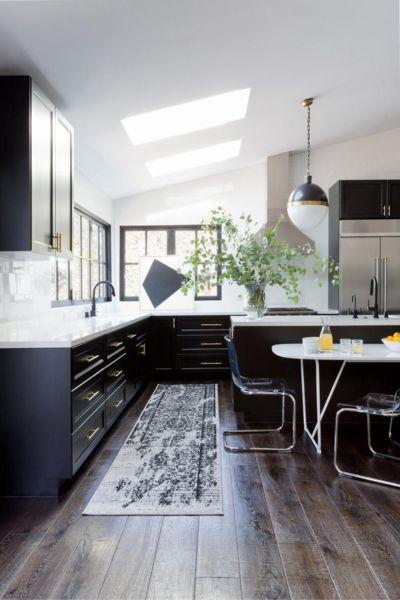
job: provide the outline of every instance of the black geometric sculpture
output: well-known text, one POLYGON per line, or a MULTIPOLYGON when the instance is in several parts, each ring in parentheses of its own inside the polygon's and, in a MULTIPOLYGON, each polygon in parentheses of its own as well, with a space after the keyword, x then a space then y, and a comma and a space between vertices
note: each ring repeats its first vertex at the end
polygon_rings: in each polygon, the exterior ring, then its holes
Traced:
POLYGON ((148 272, 143 282, 143 287, 155 309, 156 308, 177 291, 179 290, 187 278, 175 270, 156 259, 154 259, 148 272))

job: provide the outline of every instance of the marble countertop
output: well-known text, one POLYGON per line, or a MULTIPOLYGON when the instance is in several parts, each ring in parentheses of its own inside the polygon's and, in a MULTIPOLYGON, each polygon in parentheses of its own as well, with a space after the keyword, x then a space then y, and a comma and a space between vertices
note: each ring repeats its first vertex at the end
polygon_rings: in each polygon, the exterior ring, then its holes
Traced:
POLYGON ((143 320, 153 315, 160 316, 218 316, 238 313, 238 311, 220 310, 206 311, 174 311, 138 312, 127 313, 123 312, 114 312, 91 318, 78 318, 70 320, 38 325, 35 321, 5 323, 0 325, 0 348, 69 348, 103 335, 143 320))
POLYGON ((248 326, 252 327, 269 326, 291 327, 296 326, 322 326, 322 318, 325 324, 332 326, 377 326, 400 327, 400 315, 395 316, 386 319, 382 317, 375 319, 371 316, 367 315, 360 315, 357 320, 347 315, 331 315, 322 317, 318 315, 287 315, 283 316, 267 316, 256 319, 249 319, 248 317, 236 316, 231 317, 232 326, 248 326))

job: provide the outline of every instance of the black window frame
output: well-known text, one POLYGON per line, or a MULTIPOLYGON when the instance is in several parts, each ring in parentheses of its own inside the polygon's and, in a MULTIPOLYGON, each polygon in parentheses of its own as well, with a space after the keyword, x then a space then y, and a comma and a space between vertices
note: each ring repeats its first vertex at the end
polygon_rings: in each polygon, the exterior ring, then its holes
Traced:
MULTIPOLYGON (((78 205, 74 204, 73 217, 75 216, 75 211, 89 220, 89 250, 91 247, 91 230, 90 223, 94 223, 105 231, 105 252, 106 280, 111 281, 112 272, 111 249, 111 225, 99 217, 78 205)), ((74 299, 73 296, 71 270, 71 264, 75 256, 70 259, 55 259, 57 264, 57 260, 62 260, 66 261, 67 265, 68 291, 68 299, 62 300, 51 300, 51 307, 58 307, 89 304, 91 298, 84 299, 74 299)), ((108 302, 112 300, 110 288, 107 286, 105 297, 96 298, 96 301, 101 303, 108 302)), ((56 263, 55 269, 56 281, 55 280, 56 290, 56 294, 58 297, 58 268, 56 263)), ((89 268, 89 290, 91 283, 91 272, 89 268)), ((81 287, 82 290, 82 282, 81 287)))
MULTIPOLYGON (((126 231, 167 231, 167 256, 175 256, 175 231, 193 231, 198 232, 202 230, 202 225, 157 225, 151 226, 147 225, 143 226, 138 225, 130 226, 120 226, 120 255, 119 259, 120 273, 120 301, 139 301, 139 296, 125 296, 125 265, 127 264, 125 260, 125 235, 126 231)), ((200 295, 195 292, 195 301, 222 301, 222 289, 220 284, 217 284, 217 294, 210 296, 200 295)), ((219 253, 221 249, 221 228, 217 226, 217 252, 219 253)), ((147 243, 147 232, 146 234, 146 245, 147 243)))

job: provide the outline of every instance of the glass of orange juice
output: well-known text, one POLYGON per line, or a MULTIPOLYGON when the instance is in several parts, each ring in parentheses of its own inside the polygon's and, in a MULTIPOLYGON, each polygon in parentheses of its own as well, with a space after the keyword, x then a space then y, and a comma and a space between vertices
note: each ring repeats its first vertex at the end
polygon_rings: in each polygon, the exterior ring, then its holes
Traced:
POLYGON ((319 347, 320 351, 332 351, 333 349, 333 338, 329 325, 325 324, 324 323, 320 333, 319 340, 319 347))

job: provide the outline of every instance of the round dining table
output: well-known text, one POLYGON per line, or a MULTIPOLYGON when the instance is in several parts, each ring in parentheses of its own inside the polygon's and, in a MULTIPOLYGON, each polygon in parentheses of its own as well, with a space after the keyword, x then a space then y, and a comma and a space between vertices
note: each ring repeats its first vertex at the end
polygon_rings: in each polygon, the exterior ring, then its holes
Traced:
POLYGON ((302 343, 290 343, 288 344, 277 344, 272 346, 272 352, 277 356, 282 358, 296 360, 300 361, 303 418, 304 424, 304 430, 310 439, 319 454, 321 453, 322 443, 322 420, 337 387, 344 369, 347 363, 385 363, 400 362, 400 352, 391 352, 382 344, 364 344, 363 349, 361 354, 350 353, 346 354, 340 351, 339 345, 335 344, 332 351, 319 351, 311 354, 305 353, 302 343), (309 429, 307 418, 306 390, 304 368, 304 361, 313 361, 315 364, 315 387, 316 409, 316 423, 312 430, 309 429), (326 398, 321 402, 320 367, 320 361, 335 361, 339 363, 339 368, 335 379, 326 398))

